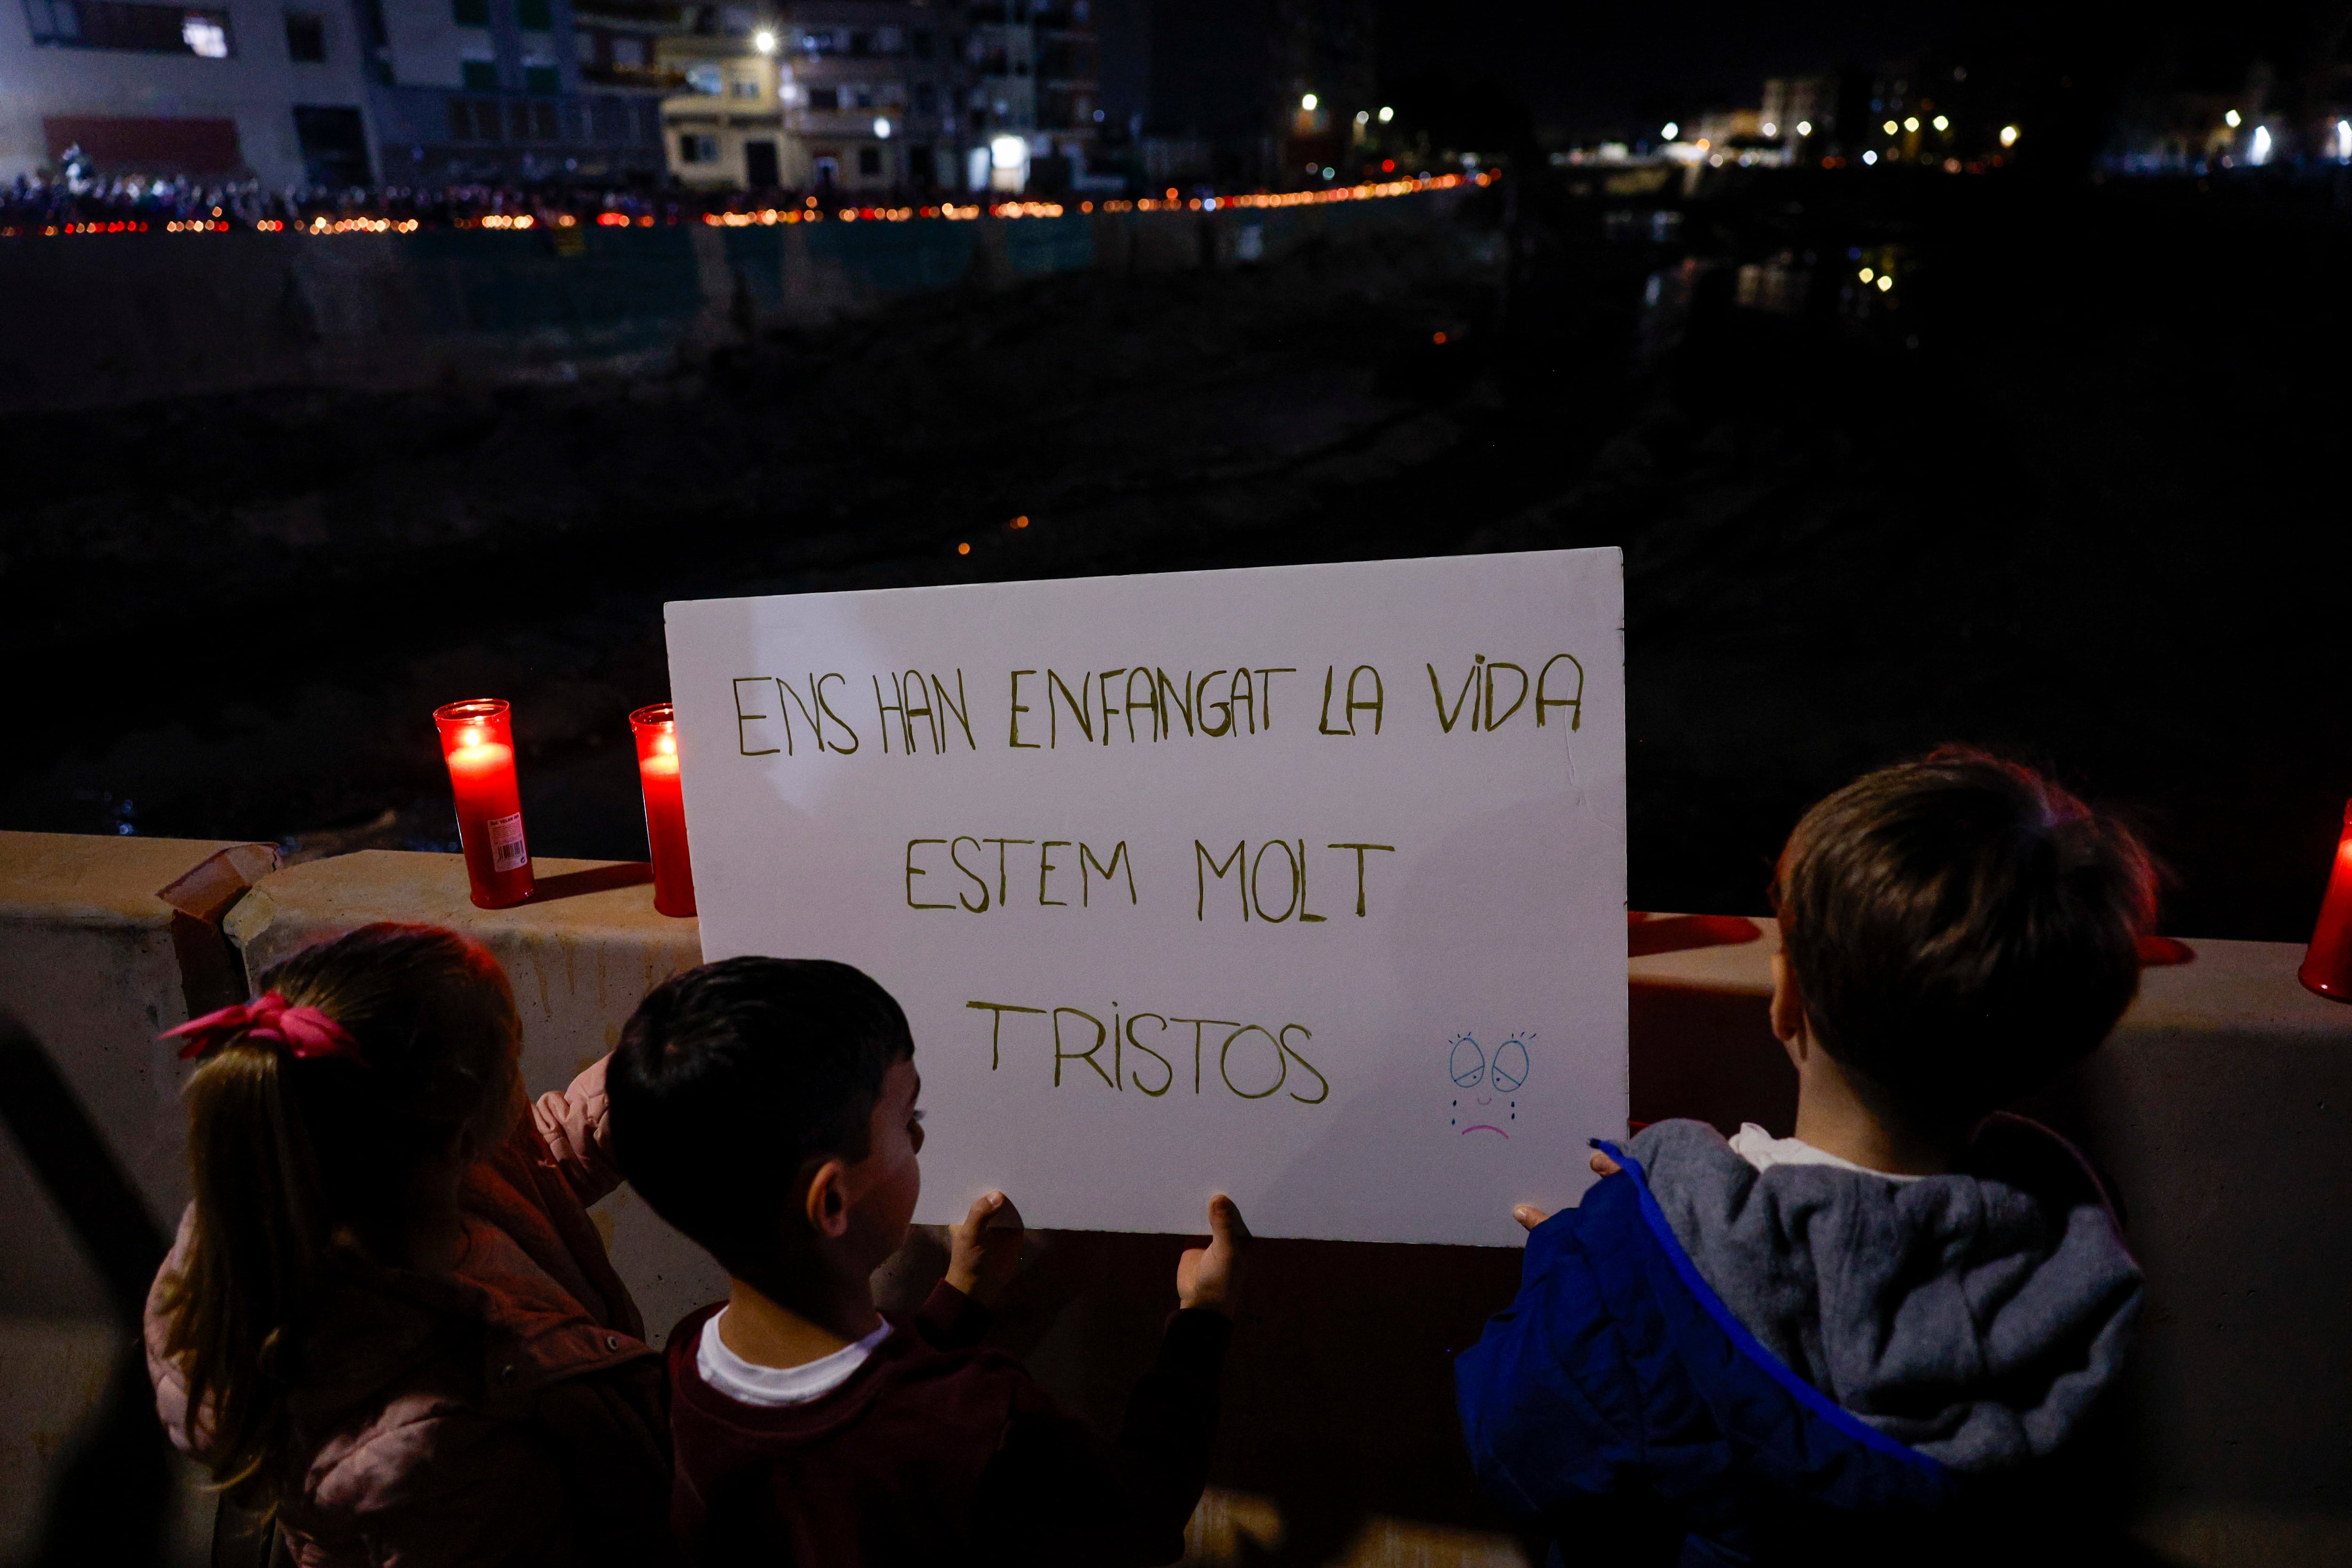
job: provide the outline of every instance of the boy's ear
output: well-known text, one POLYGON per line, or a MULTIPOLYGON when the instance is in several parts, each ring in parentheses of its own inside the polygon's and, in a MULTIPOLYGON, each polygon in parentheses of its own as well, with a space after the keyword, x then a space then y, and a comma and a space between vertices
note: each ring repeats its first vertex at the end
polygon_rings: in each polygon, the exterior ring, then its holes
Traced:
POLYGON ((1795 975, 1784 954, 1775 952, 1770 961, 1773 986, 1769 1005, 1769 1016, 1772 1031, 1783 1045, 1793 1063, 1801 1066, 1810 1045, 1803 1000, 1795 975))
POLYGON ((837 1158, 822 1163, 810 1178, 805 1197, 805 1215, 812 1232, 827 1239, 839 1239, 848 1229, 849 1194, 846 1183, 847 1166, 837 1158))

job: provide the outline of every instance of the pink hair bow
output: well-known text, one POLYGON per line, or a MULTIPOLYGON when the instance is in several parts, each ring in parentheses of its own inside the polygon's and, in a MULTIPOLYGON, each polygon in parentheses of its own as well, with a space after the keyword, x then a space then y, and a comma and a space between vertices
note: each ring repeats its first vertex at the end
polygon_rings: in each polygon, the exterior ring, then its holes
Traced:
POLYGON ((238 1037, 274 1042, 297 1059, 335 1058, 367 1065, 353 1038, 322 1010, 310 1006, 289 1006, 281 994, 272 990, 249 1002, 224 1007, 164 1033, 162 1039, 185 1038, 178 1057, 183 1060, 194 1058, 238 1037))

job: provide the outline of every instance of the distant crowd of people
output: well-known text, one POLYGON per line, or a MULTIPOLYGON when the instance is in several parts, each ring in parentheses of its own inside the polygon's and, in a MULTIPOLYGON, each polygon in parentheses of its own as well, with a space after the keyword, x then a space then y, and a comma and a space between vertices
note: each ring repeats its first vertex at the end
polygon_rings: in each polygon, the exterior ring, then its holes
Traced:
POLYGON ((193 180, 187 177, 92 176, 70 158, 54 178, 23 174, 0 188, 0 231, 37 232, 138 222, 152 227, 214 221, 245 228, 269 222, 292 227, 358 218, 415 223, 425 228, 478 225, 484 217, 533 216, 546 222, 566 213, 589 222, 606 213, 663 224, 701 212, 704 205, 681 193, 580 186, 520 187, 491 184, 269 189, 257 180, 193 180))

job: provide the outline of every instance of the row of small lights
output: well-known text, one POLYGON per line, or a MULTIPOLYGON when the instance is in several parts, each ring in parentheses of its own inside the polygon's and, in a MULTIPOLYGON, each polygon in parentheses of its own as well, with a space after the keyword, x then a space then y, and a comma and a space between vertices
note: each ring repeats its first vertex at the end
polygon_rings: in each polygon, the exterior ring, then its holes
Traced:
MULTIPOLYGON (((2268 125, 2257 124, 2254 128, 2248 150, 2250 161, 2258 165, 2267 163, 2273 149, 2273 139, 2268 125)), ((2352 120, 2339 119, 2334 127, 2336 144, 2335 156, 2340 161, 2352 162, 2352 120)), ((2223 119, 2225 126, 2232 131, 2241 129, 2244 119, 2236 109, 2226 110, 2223 119)))
MULTIPOLYGON (((1172 187, 1162 199, 1115 200, 1098 204, 1101 212, 1247 209, 1276 209, 1360 200, 1385 199, 1468 185, 1486 186, 1500 176, 1489 170, 1477 175, 1420 176, 1317 190, 1187 199, 1172 187)), ((803 207, 703 214, 704 225, 740 227, 828 221, 905 222, 919 218, 968 221, 985 216, 1001 219, 1058 218, 1068 215, 1064 204, 1034 201, 927 206, 841 208, 828 216, 812 196, 803 207)), ((423 226, 415 219, 347 218, 331 220, 321 216, 306 225, 273 219, 259 220, 252 226, 261 233, 296 232, 315 235, 415 233, 423 226)), ((546 225, 534 214, 489 214, 452 226, 502 230, 530 230, 542 226, 574 227, 582 221, 572 214, 561 214, 546 225)), ((141 219, 47 226, 37 232, 46 236, 148 232, 152 225, 141 219)), ((235 226, 218 216, 167 222, 166 233, 226 233, 235 226)), ((598 226, 654 226, 653 216, 605 211, 593 219, 598 226)), ((1078 204, 1081 214, 1096 213, 1098 205, 1090 200, 1078 204)), ((32 232, 0 227, 0 238, 32 232)))
MULTIPOLYGON (((422 226, 417 220, 355 218, 330 220, 321 216, 306 225, 273 219, 257 220, 252 226, 257 232, 276 233, 289 230, 315 235, 358 233, 415 233, 422 226)), ((130 219, 103 222, 42 226, 38 230, 0 227, 0 237, 16 237, 37 233, 44 237, 151 232, 156 226, 147 220, 130 219)), ((165 221, 161 229, 166 234, 227 233, 238 226, 216 217, 165 221)), ((519 220, 484 219, 483 226, 531 226, 531 219, 527 216, 519 220)))
MULTIPOLYGON (((1898 121, 1890 118, 1883 123, 1882 130, 1889 137, 1904 132, 1917 133, 1922 128, 1922 122, 1916 115, 1898 121)), ((2012 123, 2002 127, 1999 134, 2000 142, 2004 149, 2012 148, 2021 137, 2020 128, 2012 123)), ((1927 123, 1937 133, 1946 133, 1951 129, 1948 117, 1938 114, 1927 123)), ((1679 139, 1680 128, 1677 122, 1670 121, 1662 126, 1662 139, 1670 142, 1679 139)), ((1799 121, 1794 128, 1798 138, 1811 137, 1814 129, 1811 121, 1799 121)), ((1864 150, 1861 161, 1866 165, 1874 165, 1879 160, 1875 150, 1864 150)), ((1767 137, 1778 135, 1780 130, 1775 123, 1766 122, 1759 129, 1767 137)), ((1710 144, 1706 138, 1696 143, 1704 152, 1710 144)), ((2236 111, 2232 110, 2227 118, 2233 127, 2237 122, 2236 111)))
MULTIPOLYGON (((1173 186, 1160 198, 1079 203, 1080 214, 1185 210, 1213 212, 1223 209, 1274 209, 1358 200, 1387 199, 1469 184, 1485 186, 1499 177, 1496 171, 1475 175, 1419 176, 1318 190, 1184 199, 1173 186)), ((981 205, 884 208, 843 208, 831 215, 833 221, 908 221, 918 217, 966 221, 987 216, 1000 218, 1063 217, 1068 210, 1062 203, 1018 202, 981 205)), ((737 227, 825 221, 828 216, 811 197, 803 207, 704 214, 706 225, 737 227)))

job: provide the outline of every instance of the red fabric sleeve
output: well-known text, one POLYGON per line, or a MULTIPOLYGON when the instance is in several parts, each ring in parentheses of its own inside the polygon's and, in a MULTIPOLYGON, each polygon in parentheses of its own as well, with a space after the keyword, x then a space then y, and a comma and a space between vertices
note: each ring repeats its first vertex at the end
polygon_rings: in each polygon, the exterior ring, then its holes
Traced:
POLYGON ((992 1310, 941 1279, 909 1321, 923 1341, 938 1351, 952 1351, 978 1347, 994 1319, 992 1310))

